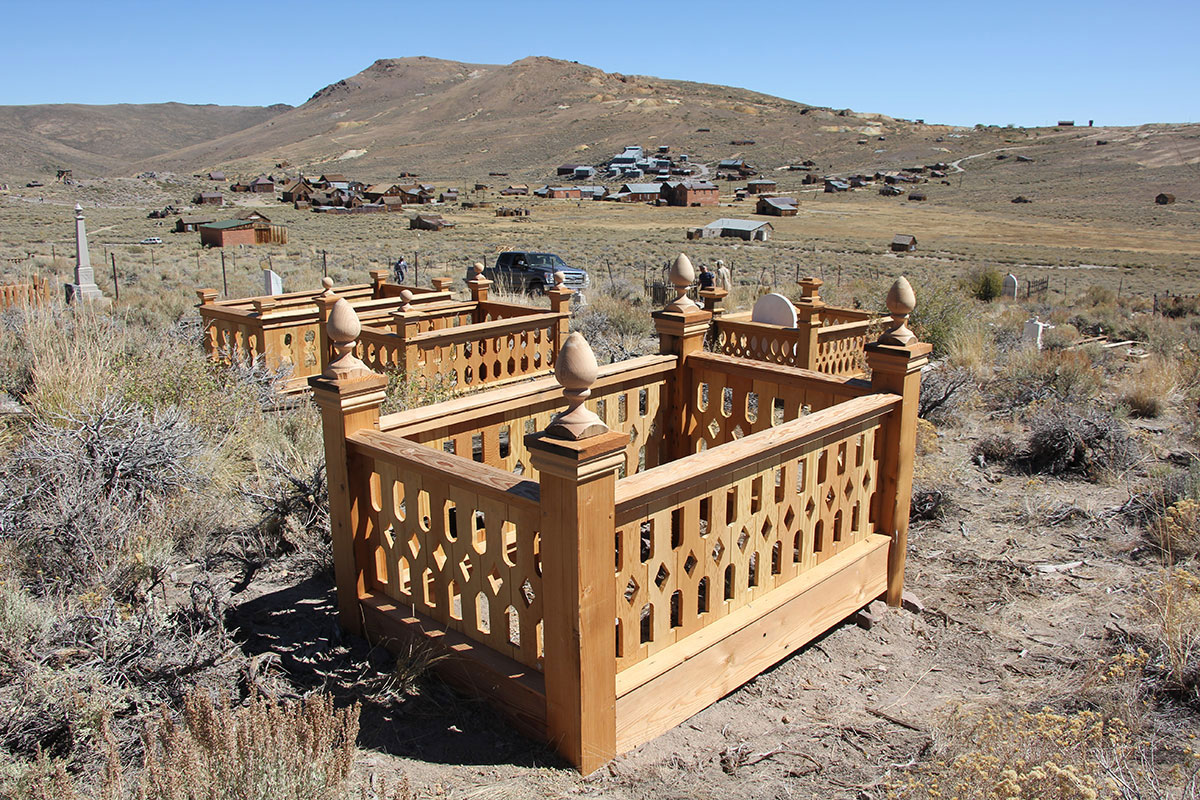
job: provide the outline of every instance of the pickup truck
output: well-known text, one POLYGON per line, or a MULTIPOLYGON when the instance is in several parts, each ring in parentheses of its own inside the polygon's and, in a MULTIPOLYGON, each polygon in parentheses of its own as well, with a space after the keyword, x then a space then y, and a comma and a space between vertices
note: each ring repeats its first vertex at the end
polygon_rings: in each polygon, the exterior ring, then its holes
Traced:
MULTIPOLYGON (((587 271, 569 266, 556 254, 521 251, 507 251, 499 254, 495 266, 485 267, 483 275, 496 283, 499 289, 538 295, 554 285, 554 272, 561 271, 565 274, 565 287, 578 291, 588 287, 589 281, 587 271)), ((474 274, 468 274, 468 279, 472 278, 474 274)))

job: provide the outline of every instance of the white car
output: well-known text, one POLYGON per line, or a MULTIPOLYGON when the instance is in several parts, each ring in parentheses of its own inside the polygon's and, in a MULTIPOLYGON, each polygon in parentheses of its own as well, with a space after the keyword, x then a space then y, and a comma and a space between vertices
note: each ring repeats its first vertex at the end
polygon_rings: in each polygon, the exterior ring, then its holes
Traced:
POLYGON ((163 244, 163 239, 159 237, 148 237, 141 240, 138 244, 144 245, 163 244))

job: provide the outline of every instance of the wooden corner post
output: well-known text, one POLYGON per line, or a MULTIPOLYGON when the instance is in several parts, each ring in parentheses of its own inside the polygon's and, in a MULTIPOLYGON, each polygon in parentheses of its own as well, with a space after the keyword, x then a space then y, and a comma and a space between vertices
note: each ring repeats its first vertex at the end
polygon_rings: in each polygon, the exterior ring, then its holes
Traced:
POLYGON ((900 407, 885 419, 882 432, 884 440, 880 466, 878 525, 882 531, 891 533, 892 539, 888 564, 887 603, 892 606, 900 606, 903 589, 912 488, 921 369, 927 364, 933 346, 918 341, 905 322, 915 306, 915 295, 908 281, 902 276, 892 286, 887 298, 887 305, 893 316, 892 326, 874 343, 866 345, 866 360, 872 372, 872 386, 876 391, 896 394, 902 398, 900 407))
POLYGON ((471 293, 472 301, 478 303, 488 301, 489 289, 492 282, 483 276, 484 267, 482 263, 476 262, 473 267, 474 277, 466 283, 471 293))
POLYGON ((712 314, 702 310, 685 294, 695 277, 694 268, 686 255, 681 253, 671 265, 669 276, 678 297, 663 309, 652 314, 659 339, 659 353, 666 355, 676 355, 678 359, 669 390, 670 403, 664 417, 663 443, 665 451, 662 458, 663 463, 688 455, 687 443, 691 441, 691 428, 695 423, 692 398, 693 387, 686 361, 691 354, 702 351, 712 318, 712 314))
MULTIPOLYGON (((361 329, 360 321, 349 302, 333 294, 333 300, 323 306, 322 342, 329 341, 334 352, 322 373, 309 379, 315 401, 321 411, 325 452, 333 554, 338 606, 338 621, 345 630, 359 635, 362 631, 359 601, 366 589, 366 567, 369 561, 367 520, 370 500, 367 476, 354 475, 358 467, 350 458, 346 437, 360 430, 377 426, 380 408, 386 393, 387 378, 371 371, 353 353, 361 329)), ((328 291, 321 299, 328 300, 332 292, 328 291)))
POLYGON ((569 306, 574 291, 565 286, 565 273, 560 270, 554 273, 555 286, 545 292, 550 301, 552 312, 561 315, 555 324, 553 351, 556 358, 564 344, 569 330, 569 306))
POLYGON ((196 290, 196 294, 199 300, 197 307, 200 311, 203 326, 202 345, 208 358, 215 359, 219 356, 218 331, 210 316, 206 317, 204 308, 215 304, 218 294, 214 289, 205 288, 196 290))
POLYGON ((383 287, 389 276, 389 271, 385 269, 375 269, 369 271, 372 285, 372 299, 379 299, 383 297, 383 287))
POLYGON ((819 332, 822 325, 821 314, 826 304, 820 296, 819 290, 824 281, 815 277, 807 277, 800 280, 801 297, 796 304, 797 324, 799 335, 797 346, 798 365, 811 370, 816 370, 819 349, 819 332))
POLYGON ((615 492, 618 468, 624 464, 628 435, 611 431, 583 404, 597 375, 597 360, 581 334, 574 332, 566 339, 554 370, 570 406, 556 417, 544 431, 525 436, 531 463, 540 473, 540 494, 544 600, 544 670, 548 738, 560 754, 587 775, 616 756, 616 593, 614 580, 615 492))

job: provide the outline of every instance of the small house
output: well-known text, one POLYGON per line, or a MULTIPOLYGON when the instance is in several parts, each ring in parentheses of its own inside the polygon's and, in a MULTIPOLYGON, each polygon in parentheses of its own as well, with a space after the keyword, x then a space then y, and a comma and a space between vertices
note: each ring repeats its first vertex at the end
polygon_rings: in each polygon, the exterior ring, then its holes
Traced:
POLYGON ((421 230, 439 231, 445 228, 451 227, 455 224, 438 215, 418 215, 410 219, 410 229, 421 230))
POLYGON ((791 197, 773 197, 763 196, 758 199, 756 207, 756 213, 761 215, 784 216, 796 216, 798 208, 796 199, 791 197))
POLYGON ((394 212, 403 210, 403 201, 400 197, 394 196, 383 196, 378 201, 384 208, 385 212, 394 212))
POLYGON ((582 185, 578 187, 581 194, 582 199, 588 199, 599 200, 604 199, 607 195, 608 191, 606 187, 601 185, 582 185))
POLYGON ((186 232, 196 232, 201 225, 209 224, 215 220, 212 216, 180 216, 176 221, 174 230, 181 233, 186 232))
POLYGON ((514 184, 516 185, 511 185, 500 191, 500 194, 506 196, 527 196, 529 193, 529 187, 525 184, 514 184))
POLYGON ((847 182, 834 179, 825 179, 824 184, 824 193, 832 193, 849 191, 851 187, 847 182))
POLYGON ((879 194, 888 197, 900 196, 904 194, 904 190, 897 186, 893 185, 885 185, 879 189, 879 194))
POLYGON ((219 192, 201 192, 194 197, 194 203, 201 205, 213 205, 220 206, 224 204, 223 194, 219 192))
POLYGON ((622 185, 619 191, 610 197, 621 202, 653 202, 658 200, 662 193, 662 185, 657 183, 627 183, 622 185))
POLYGON ((928 198, 924 192, 916 191, 911 191, 908 196, 908 200, 912 201, 923 202, 928 198))
POLYGON ((374 184, 366 187, 363 191, 363 196, 368 202, 375 203, 379 203, 385 197, 400 197, 401 193, 401 186, 394 184, 374 184))
POLYGON ((560 186, 547 188, 546 196, 551 199, 581 199, 581 190, 577 187, 565 187, 560 186))
POLYGON ((217 247, 223 247, 244 244, 249 246, 255 244, 255 222, 251 220, 235 220, 212 222, 199 226, 200 239, 202 246, 217 247))
POLYGON ((443 203, 456 202, 458 201, 459 193, 457 188, 449 188, 439 195, 439 202, 443 203))
POLYGON ((238 220, 270 223, 270 219, 263 213, 255 209, 242 209, 235 214, 233 218, 238 220))
POLYGON ((897 234, 893 239, 889 248, 894 252, 908 252, 915 251, 917 244, 916 236, 904 234, 897 234))
POLYGON ((746 189, 749 194, 762 194, 777 192, 777 184, 774 180, 763 178, 758 178, 747 183, 746 189))
POLYGON ((248 183, 248 191, 252 193, 274 193, 275 189, 275 184, 273 180, 264 175, 260 175, 248 183))
POLYGON ((717 231, 717 235, 723 237, 735 237, 750 241, 767 241, 773 231, 773 226, 770 222, 723 218, 708 224, 706 228, 717 231))
POLYGON ((1167 193, 1160 193, 1155 198, 1155 203, 1159 205, 1166 205, 1175 203, 1176 199, 1175 195, 1167 193))
POLYGON ((211 171, 207 173, 207 179, 211 181, 218 181, 222 182, 226 180, 225 172, 221 171, 211 171))
POLYGON ((684 207, 703 207, 719 205, 719 188, 709 181, 693 180, 691 181, 668 181, 662 185, 661 193, 669 205, 684 207))
POLYGON ((304 202, 308 202, 313 192, 312 186, 305 179, 301 178, 291 182, 284 187, 281 193, 281 201, 287 203, 304 202))

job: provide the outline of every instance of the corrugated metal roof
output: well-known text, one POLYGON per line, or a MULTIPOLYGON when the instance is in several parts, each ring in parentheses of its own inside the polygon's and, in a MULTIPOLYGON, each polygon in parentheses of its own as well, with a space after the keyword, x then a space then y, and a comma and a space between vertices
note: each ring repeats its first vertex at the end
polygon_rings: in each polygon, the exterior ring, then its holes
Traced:
POLYGON ((215 229, 227 230, 245 227, 253 227, 255 221, 241 220, 226 220, 208 223, 201 225, 201 227, 215 229))
POLYGON ((765 226, 769 226, 773 227, 770 222, 737 219, 721 218, 705 226, 707 228, 753 231, 765 226))
POLYGON ((656 194, 660 193, 660 188, 661 184, 655 183, 629 183, 622 186, 622 191, 635 194, 650 193, 656 194))

